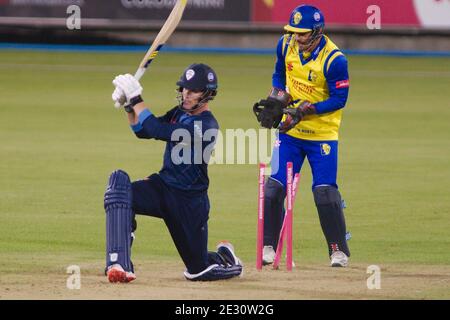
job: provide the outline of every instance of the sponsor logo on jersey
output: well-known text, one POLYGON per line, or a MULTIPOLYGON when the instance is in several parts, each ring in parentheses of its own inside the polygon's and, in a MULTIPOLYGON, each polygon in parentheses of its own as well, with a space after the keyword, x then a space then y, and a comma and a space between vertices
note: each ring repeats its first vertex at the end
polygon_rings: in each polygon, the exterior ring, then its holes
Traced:
POLYGON ((349 86, 349 80, 347 79, 348 80, 337 81, 336 84, 336 89, 344 88, 348 88, 349 86))
POLYGON ((288 74, 289 78, 289 79, 292 83, 292 86, 298 91, 303 92, 307 94, 311 94, 315 91, 315 87, 311 85, 307 85, 299 81, 292 77, 288 74))
POLYGON ((293 66, 292 62, 289 62, 287 67, 288 69, 288 71, 292 71, 293 70, 293 66))

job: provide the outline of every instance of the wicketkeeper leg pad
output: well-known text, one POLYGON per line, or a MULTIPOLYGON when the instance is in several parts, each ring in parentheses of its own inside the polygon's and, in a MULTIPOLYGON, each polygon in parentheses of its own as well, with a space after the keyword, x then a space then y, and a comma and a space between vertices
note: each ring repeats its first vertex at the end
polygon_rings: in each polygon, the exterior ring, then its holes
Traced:
POLYGON ((322 229, 328 244, 329 254, 331 255, 333 251, 339 250, 343 252, 348 256, 350 256, 350 252, 347 244, 346 235, 346 226, 341 197, 340 193, 336 187, 329 185, 322 186, 318 186, 313 189, 314 199, 318 212, 322 229))
POLYGON ((264 228, 264 245, 268 245, 273 246, 273 249, 277 247, 278 240, 284 217, 283 212, 283 204, 286 193, 285 188, 282 183, 276 180, 271 177, 269 177, 265 185, 264 204, 264 221, 265 219, 264 228))
POLYGON ((134 272, 130 257, 131 253, 132 233, 133 230, 132 225, 133 218, 132 205, 131 181, 127 173, 121 170, 117 170, 112 173, 109 179, 108 185, 104 197, 104 206, 106 214, 106 266, 108 267, 114 264, 120 264, 125 271, 134 272))

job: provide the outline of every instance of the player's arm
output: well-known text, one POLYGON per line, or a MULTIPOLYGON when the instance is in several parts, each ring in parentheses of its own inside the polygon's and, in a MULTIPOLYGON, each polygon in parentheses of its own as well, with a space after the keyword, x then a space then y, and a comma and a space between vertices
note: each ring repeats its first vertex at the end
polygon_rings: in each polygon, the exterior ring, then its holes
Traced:
POLYGON ((139 138, 150 139, 154 139, 166 141, 172 141, 172 138, 175 131, 180 129, 187 130, 184 132, 188 132, 190 136, 195 138, 195 128, 194 123, 189 124, 179 123, 169 123, 160 118, 155 117, 151 111, 146 107, 145 103, 142 102, 134 106, 134 110, 137 116, 138 122, 131 126, 131 127, 134 132, 139 138))
MULTIPOLYGON (((132 108, 131 108, 130 112, 127 113, 129 122, 131 128, 138 138, 148 139, 153 138, 147 134, 143 128, 138 115, 135 111, 136 106, 132 108)), ((174 107, 174 108, 170 110, 164 115, 156 118, 159 122, 164 123, 169 123, 172 118, 174 115, 178 107, 174 107)), ((141 110, 140 106, 136 109, 141 110)))
POLYGON ((279 40, 276 51, 277 57, 275 65, 275 68, 274 72, 272 76, 272 86, 281 90, 285 90, 286 84, 286 75, 285 62, 285 58, 283 54, 283 45, 284 37, 286 36, 282 36, 279 40))
POLYGON ((342 55, 338 55, 331 63, 328 69, 324 71, 329 91, 329 99, 314 104, 315 108, 317 114, 321 114, 335 111, 340 109, 344 107, 347 101, 349 92, 349 83, 348 64, 347 59, 342 55))
POLYGON ((189 134, 191 139, 202 139, 202 129, 206 129, 207 125, 203 124, 201 129, 196 123, 169 123, 170 119, 176 109, 173 109, 165 116, 158 118, 147 108, 141 96, 143 89, 139 82, 130 74, 116 76, 113 82, 116 88, 112 96, 113 100, 117 103, 123 94, 126 98, 126 103, 124 109, 129 113, 128 118, 130 125, 137 137, 147 139, 156 139, 166 141, 171 141, 176 130, 184 129, 178 133, 181 137, 185 133, 189 134))
POLYGON ((277 59, 275 65, 275 70, 272 77, 272 88, 267 98, 255 103, 253 107, 253 111, 259 123, 265 128, 277 128, 282 118, 283 110, 291 102, 291 97, 285 90, 286 83, 285 66, 285 59, 283 55, 283 46, 284 36, 280 38, 277 47, 277 59))
POLYGON ((176 107, 175 107, 168 111, 165 115, 159 117, 157 118, 163 122, 167 122, 168 124, 172 119, 178 109, 177 105, 176 107))
POLYGON ((117 76, 112 83, 116 86, 116 88, 112 95, 113 100, 117 103, 122 96, 126 96, 126 101, 124 109, 128 112, 128 120, 131 127, 137 137, 142 138, 149 139, 153 138, 166 141, 171 141, 172 133, 178 129, 185 129, 193 135, 194 130, 194 126, 190 126, 183 124, 176 123, 174 124, 168 123, 166 118, 174 114, 170 112, 161 118, 157 118, 153 114, 145 105, 141 96, 143 89, 138 80, 129 74, 117 76))

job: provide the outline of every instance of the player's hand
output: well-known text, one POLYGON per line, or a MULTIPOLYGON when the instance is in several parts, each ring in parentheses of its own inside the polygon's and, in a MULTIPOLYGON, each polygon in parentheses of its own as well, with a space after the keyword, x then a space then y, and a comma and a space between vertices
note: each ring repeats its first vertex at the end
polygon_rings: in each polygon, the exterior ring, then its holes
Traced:
POLYGON ((314 105, 307 101, 303 101, 297 108, 284 108, 282 112, 286 115, 284 121, 280 123, 278 128, 281 133, 285 133, 293 128, 307 115, 316 114, 316 110, 314 105))
POLYGON ((123 90, 117 87, 116 87, 112 95, 112 100, 114 101, 116 109, 124 106, 126 102, 126 98, 124 93, 123 90))
POLYGON ((278 127, 283 115, 283 109, 289 105, 291 101, 291 97, 286 91, 276 88, 272 88, 270 93, 267 99, 260 100, 259 102, 255 103, 253 107, 253 111, 256 116, 262 127, 270 129, 278 127))
POLYGON ((258 121, 262 127, 270 129, 273 128, 277 128, 282 118, 283 114, 283 106, 280 102, 269 98, 265 100, 260 100, 259 102, 255 103, 253 107, 253 111, 258 121))
POLYGON ((131 100, 141 95, 143 91, 142 87, 138 80, 134 78, 130 73, 125 75, 120 75, 116 77, 113 81, 113 83, 116 87, 115 94, 113 92, 113 101, 122 91, 126 99, 123 104, 120 100, 114 100, 122 104, 122 105, 126 103, 126 104, 130 104, 131 100))

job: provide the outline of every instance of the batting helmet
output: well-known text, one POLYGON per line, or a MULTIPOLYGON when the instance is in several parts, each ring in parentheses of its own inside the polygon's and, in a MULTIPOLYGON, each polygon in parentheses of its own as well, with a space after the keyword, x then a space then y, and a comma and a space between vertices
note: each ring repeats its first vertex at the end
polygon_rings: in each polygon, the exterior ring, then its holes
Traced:
POLYGON ((310 32, 307 41, 297 41, 299 51, 303 52, 311 50, 317 41, 323 36, 323 32, 325 24, 323 15, 320 10, 315 7, 308 5, 301 5, 294 9, 291 14, 289 24, 283 28, 290 33, 296 33, 300 34, 310 32))
POLYGON ((180 94, 184 88, 191 90, 199 91, 203 92, 203 93, 198 104, 189 110, 184 109, 182 105, 182 97, 179 97, 180 101, 179 108, 185 111, 192 111, 197 109, 204 105, 207 101, 213 100, 217 93, 218 85, 218 81, 217 76, 215 72, 212 68, 205 64, 199 63, 201 64, 194 63, 189 66, 183 73, 180 78, 176 83, 179 88, 180 94))
POLYGON ((289 32, 299 33, 303 33, 318 30, 323 30, 325 24, 324 17, 321 11, 317 8, 313 6, 309 5, 302 5, 295 8, 292 12, 290 17, 289 24, 284 27, 285 30, 289 32))
POLYGON ((212 68, 207 65, 194 63, 189 66, 183 73, 178 82, 176 83, 179 87, 188 89, 193 90, 205 91, 210 90, 216 91, 218 87, 217 75, 212 68))

